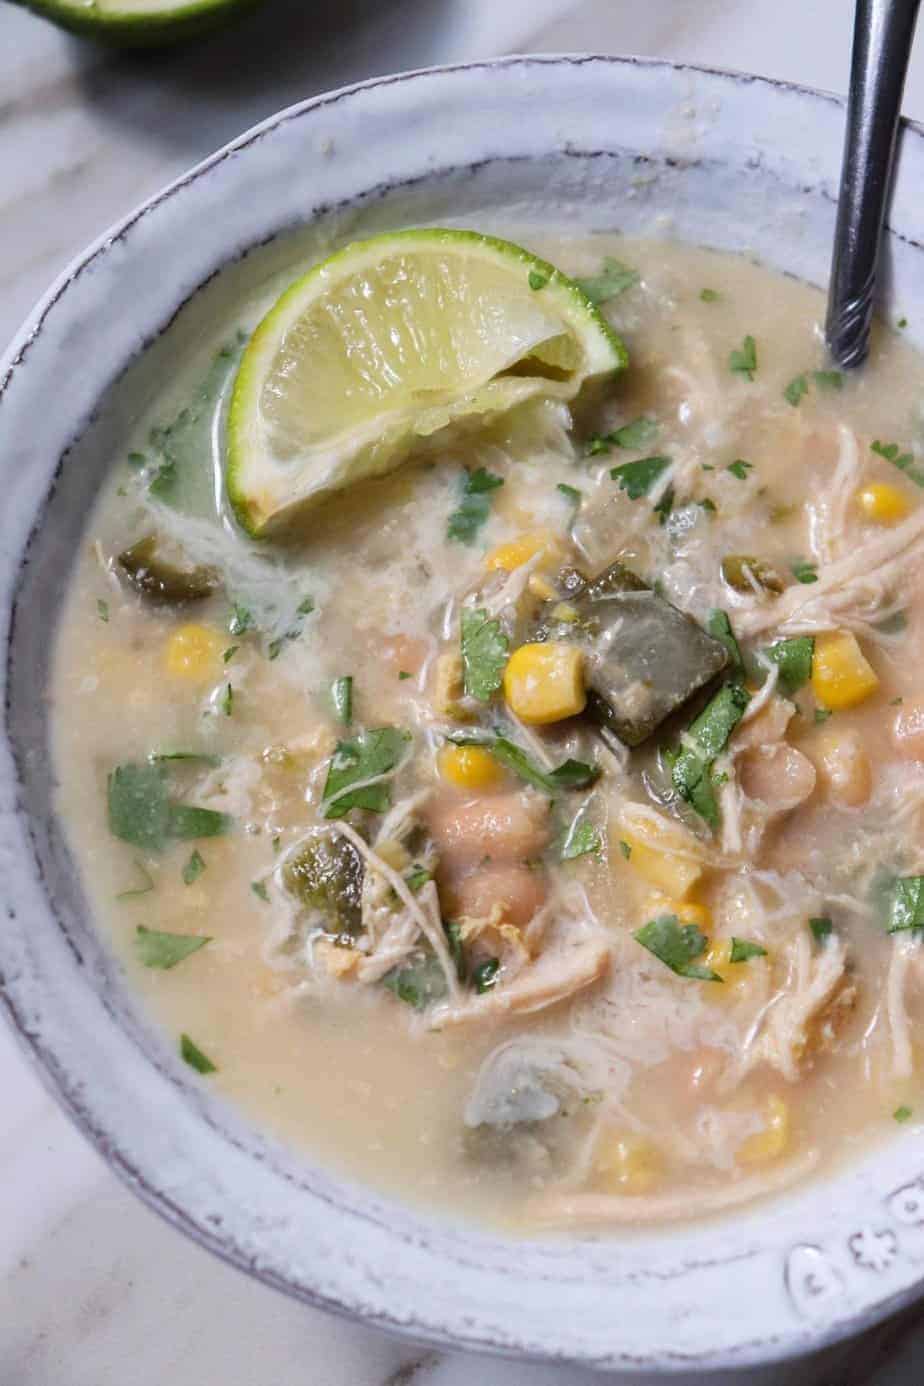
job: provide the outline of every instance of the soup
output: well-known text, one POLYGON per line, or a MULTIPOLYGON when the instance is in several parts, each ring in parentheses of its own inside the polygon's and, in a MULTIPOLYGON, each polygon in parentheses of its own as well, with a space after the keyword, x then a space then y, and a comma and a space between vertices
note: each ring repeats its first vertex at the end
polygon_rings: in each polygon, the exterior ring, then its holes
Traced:
MULTIPOLYGON (((255 541, 232 518, 222 484, 228 397, 244 343, 275 295, 231 306, 220 336, 178 367, 128 443, 92 516, 57 636, 53 689, 59 805, 98 920, 135 986, 193 1068, 263 1126, 355 1177, 447 1211, 530 1230, 680 1219, 722 1210, 825 1169, 920 1112, 914 1036, 922 1010, 924 735, 920 361, 895 332, 879 330, 870 364, 851 379, 829 370, 820 338, 820 293, 741 259, 676 245, 601 237, 583 241, 524 237, 587 290, 629 347, 630 367, 570 403, 555 395, 565 369, 543 362, 548 388, 504 410, 430 431, 399 468, 337 488, 296 523, 255 541)), ((537 369, 533 358, 498 377, 515 382, 537 369)))

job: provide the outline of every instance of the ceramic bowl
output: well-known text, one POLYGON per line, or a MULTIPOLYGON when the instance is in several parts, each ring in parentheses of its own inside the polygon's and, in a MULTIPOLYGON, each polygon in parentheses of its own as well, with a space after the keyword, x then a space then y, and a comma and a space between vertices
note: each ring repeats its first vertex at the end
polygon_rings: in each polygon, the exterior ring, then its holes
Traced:
MULTIPOLYGON (((256 1131, 188 1072, 136 1003, 93 929, 77 870, 54 812, 46 701, 49 650, 71 560, 106 465, 173 354, 203 330, 221 292, 254 289, 283 263, 279 239, 296 230, 309 256, 340 240, 399 225, 538 223, 667 235, 753 255, 775 268, 821 284, 827 275, 844 113, 834 98, 766 81, 657 62, 564 56, 514 59, 380 79, 287 109, 225 148, 114 227, 68 269, 33 313, 0 366, 0 610, 5 718, 0 753, 0 994, 7 1016, 64 1106, 121 1177, 167 1219, 227 1260, 295 1296, 428 1341, 639 1372, 697 1370, 773 1361, 821 1346, 874 1321, 919 1294, 924 1266, 924 1155, 915 1129, 836 1174, 720 1221, 588 1241, 565 1238, 523 1242, 400 1204, 338 1177, 256 1131)), ((924 137, 910 125, 904 130, 887 244, 886 306, 924 325, 924 137)))

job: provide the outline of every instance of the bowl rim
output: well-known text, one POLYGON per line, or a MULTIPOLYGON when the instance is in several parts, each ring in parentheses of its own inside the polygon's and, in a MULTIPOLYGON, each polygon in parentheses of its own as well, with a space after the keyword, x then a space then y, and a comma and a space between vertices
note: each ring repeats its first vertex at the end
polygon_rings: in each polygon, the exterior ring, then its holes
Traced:
MULTIPOLYGON (((410 1319, 362 1310, 344 1299, 326 1295, 314 1284, 289 1278, 270 1264, 261 1264, 232 1238, 198 1220, 120 1149, 119 1140, 98 1124, 82 1101, 78 1086, 15 1000, 2 967, 2 941, 0 937, 0 1006, 23 1048, 32 1059, 47 1090, 120 1179, 165 1220, 228 1263, 296 1299, 349 1318, 357 1318, 416 1341, 437 1346, 608 1370, 628 1369, 638 1376, 669 1375, 695 1370, 763 1365, 780 1362, 831 1346, 865 1330, 922 1297, 924 1278, 868 1304, 825 1329, 794 1324, 791 1332, 741 1342, 735 1351, 705 1352, 684 1357, 661 1354, 656 1346, 644 1359, 614 1350, 604 1359, 576 1351, 563 1356, 544 1347, 540 1326, 532 1342, 516 1346, 475 1331, 467 1333, 444 1326, 433 1315, 410 1319)), ((701 75, 727 82, 754 85, 772 94, 787 93, 843 108, 843 97, 793 82, 710 66, 648 57, 566 53, 506 56, 482 61, 439 65, 367 79, 297 102, 256 124, 172 181, 111 225, 65 267, 28 316, 0 359, 0 405, 16 375, 25 369, 29 354, 48 320, 74 283, 115 247, 154 210, 272 132, 366 92, 457 74, 601 65, 617 69, 635 68, 701 75)), ((904 137, 923 143, 924 126, 906 119, 902 123, 904 137)), ((200 283, 178 303, 161 332, 204 285, 200 283)), ((16 602, 3 638, 5 659, 9 658, 16 602)), ((129 361, 122 360, 112 378, 116 379, 129 361)))

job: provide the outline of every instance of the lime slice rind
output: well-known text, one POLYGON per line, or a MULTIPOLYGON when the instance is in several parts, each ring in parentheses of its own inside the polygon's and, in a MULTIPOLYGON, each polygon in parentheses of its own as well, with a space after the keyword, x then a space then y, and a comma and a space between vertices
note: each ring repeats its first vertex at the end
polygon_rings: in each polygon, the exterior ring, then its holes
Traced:
POLYGON ((489 419, 535 397, 570 401, 588 382, 613 376, 627 363, 625 348, 592 302, 571 279, 518 245, 473 231, 415 228, 352 244, 311 269, 284 292, 253 333, 235 383, 229 413, 227 483, 229 499, 243 527, 256 536, 284 526, 308 506, 354 482, 383 475, 401 463, 420 443, 477 417, 489 419))
POLYGON ((20 5, 70 31, 123 47, 146 47, 183 41, 217 27, 237 13, 256 8, 264 0, 14 0, 20 5))

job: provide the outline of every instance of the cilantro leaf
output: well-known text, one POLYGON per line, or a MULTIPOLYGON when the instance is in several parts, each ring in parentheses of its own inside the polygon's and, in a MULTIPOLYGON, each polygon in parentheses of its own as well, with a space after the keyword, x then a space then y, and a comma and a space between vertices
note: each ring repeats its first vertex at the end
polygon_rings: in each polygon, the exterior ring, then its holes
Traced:
POLYGON ((800 402, 808 392, 809 387, 807 377, 804 373, 793 378, 785 388, 783 392, 785 399, 794 407, 798 406, 800 402))
POLYGON ((163 970, 169 970, 200 949, 212 940, 209 936, 175 934, 148 929, 144 926, 137 926, 135 938, 135 947, 138 958, 145 967, 163 970))
POLYGON ((605 257, 601 271, 595 276, 579 278, 575 281, 584 294, 597 306, 621 294, 640 282, 640 273, 612 257, 605 257))
POLYGON ((536 291, 542 290, 549 283, 549 276, 535 270, 531 270, 528 275, 528 283, 531 290, 536 291))
POLYGON ((417 960, 397 966, 383 977, 382 984, 404 1003, 419 1011, 424 1009, 432 1002, 440 999, 447 993, 446 980, 441 965, 433 953, 425 953, 417 960))
POLYGON ((817 564, 806 560, 796 560, 791 565, 791 570, 797 581, 803 584, 810 584, 818 581, 817 568, 817 564))
POLYGON ((620 489, 625 492, 630 500, 636 500, 647 494, 654 484, 671 464, 670 459, 663 456, 652 456, 618 466, 610 469, 610 477, 619 483, 620 489))
POLYGON ((465 693, 485 703, 500 688, 508 657, 509 642, 497 619, 489 619, 487 611, 464 608, 461 614, 461 650, 463 665, 463 684, 465 693))
POLYGON ((472 472, 466 472, 462 486, 460 506, 449 515, 447 533, 449 539, 469 545, 473 543, 478 532, 487 519, 490 512, 490 493, 504 484, 503 478, 489 472, 483 466, 472 472))
POLYGON ((740 670, 743 666, 742 656, 727 613, 723 609, 714 608, 709 611, 707 618, 706 627, 709 634, 723 645, 728 653, 731 667, 735 670, 740 670))
POLYGON ((426 883, 432 879, 432 873, 425 867, 416 863, 406 871, 404 878, 408 887, 413 893, 417 893, 426 883))
POLYGON ((409 732, 388 726, 363 732, 351 739, 339 742, 329 764, 323 795, 323 816, 328 819, 342 818, 351 808, 362 808, 383 813, 391 804, 390 785, 383 779, 397 767, 411 738, 409 732))
POLYGON ((194 849, 191 855, 182 870, 182 879, 186 885, 191 885, 202 873, 205 869, 206 865, 198 850, 194 849))
POLYGON ((180 1038, 180 1054, 184 1061, 198 1073, 206 1075, 217 1071, 217 1067, 191 1039, 187 1034, 183 1033, 180 1038))
POLYGON ((557 490, 576 508, 580 506, 583 498, 583 493, 577 488, 565 483, 557 483, 557 490))
POLYGON ((727 471, 740 480, 745 480, 749 471, 753 469, 753 464, 747 460, 739 458, 734 461, 726 467, 727 471))
POLYGON ((656 435, 659 429, 656 421, 642 415, 617 429, 605 434, 595 434, 590 436, 585 446, 585 451, 588 456, 593 456, 610 453, 614 446, 627 450, 642 450, 656 435))
POLYGON ((886 444, 876 440, 871 445, 871 451, 893 464, 902 471, 919 487, 924 487, 924 470, 914 465, 914 456, 912 452, 901 453, 898 444, 894 443, 886 444))
POLYGON ((757 366, 756 342, 753 336, 748 335, 744 337, 741 349, 733 349, 730 353, 728 363, 730 372, 744 375, 749 381, 753 381, 757 366))
POLYGON ((222 835, 230 830, 233 820, 229 815, 202 807, 175 802, 169 804, 168 837, 180 840, 188 840, 222 835))
POLYGON ((619 850, 626 861, 631 860, 632 850, 631 845, 623 839, 619 839, 619 850))
POLYGON ((817 370, 812 373, 814 382, 819 389, 824 390, 841 390, 843 387, 843 376, 841 372, 837 370, 817 370))
POLYGON ((676 974, 688 978, 721 983, 723 979, 714 970, 695 962, 707 950, 707 939, 697 926, 692 924, 681 925, 676 915, 661 915, 651 920, 633 935, 636 940, 676 974))
POLYGON ((251 889, 254 894, 265 903, 269 903, 269 895, 267 887, 264 881, 260 880, 256 880, 251 883, 251 889))
POLYGON ((732 936, 729 959, 730 963, 741 963, 756 957, 762 957, 767 956, 767 950, 759 944, 732 936))
POLYGON ((763 650, 763 655, 778 666, 780 687, 787 695, 796 692, 811 679, 814 650, 814 637, 796 637, 778 641, 763 650))
POLYGON ((900 1105, 893 1113, 893 1119, 901 1125, 911 1119, 913 1112, 909 1106, 905 1105, 900 1105))
POLYGON ((702 289, 699 296, 701 301, 705 303, 713 303, 719 301, 720 297, 719 291, 707 287, 702 289))
POLYGON ((575 818, 566 833, 561 849, 561 860, 571 860, 586 854, 599 852, 601 847, 601 839, 599 831, 586 819, 579 814, 575 818))
POLYGON ((924 876, 913 876, 896 879, 893 886, 888 917, 888 930, 890 934, 924 927, 924 876))
POLYGON ((719 813, 711 772, 712 763, 724 748, 750 701, 749 693, 739 684, 731 683, 723 687, 689 726, 684 743, 678 750, 666 754, 675 790, 714 831, 718 827, 719 813))
POLYGON ((281 652, 285 645, 298 639, 302 633, 304 618, 313 612, 315 608, 314 598, 307 596, 297 606, 294 620, 282 633, 270 640, 267 646, 267 658, 274 661, 281 652))
POLYGON ((233 636, 240 636, 256 626, 252 612, 244 606, 235 602, 228 624, 228 632, 233 636))
POLYGON ((831 918, 826 916, 820 917, 811 917, 808 922, 811 931, 816 942, 822 943, 833 933, 833 922, 831 918))
POLYGON ((472 982, 477 993, 483 994, 494 988, 498 979, 500 968, 500 963, 498 958, 489 958, 477 965, 472 971, 472 982))
POLYGON ((448 738, 456 745, 479 745, 490 751, 494 758, 526 782, 555 797, 561 790, 585 788, 594 782, 600 775, 599 767, 569 758, 554 770, 547 772, 541 769, 526 752, 506 737, 499 735, 493 737, 483 734, 469 735, 462 733, 448 738))
POLYGON ((141 848, 156 851, 162 848, 169 834, 170 808, 166 772, 161 764, 140 764, 128 763, 116 767, 108 776, 108 818, 110 830, 114 836, 141 848))

